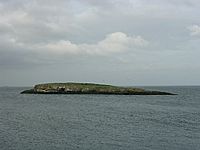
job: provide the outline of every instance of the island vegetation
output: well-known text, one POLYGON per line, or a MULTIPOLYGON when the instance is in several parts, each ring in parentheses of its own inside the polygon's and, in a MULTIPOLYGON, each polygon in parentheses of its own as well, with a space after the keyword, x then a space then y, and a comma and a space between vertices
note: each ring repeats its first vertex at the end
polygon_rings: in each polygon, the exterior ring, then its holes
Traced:
POLYGON ((153 91, 145 90, 140 88, 124 87, 115 86, 103 84, 85 83, 47 83, 45 84, 41 84, 35 85, 33 89, 22 91, 21 94, 104 94, 123 95, 174 95, 176 94, 165 92, 157 91, 153 91))

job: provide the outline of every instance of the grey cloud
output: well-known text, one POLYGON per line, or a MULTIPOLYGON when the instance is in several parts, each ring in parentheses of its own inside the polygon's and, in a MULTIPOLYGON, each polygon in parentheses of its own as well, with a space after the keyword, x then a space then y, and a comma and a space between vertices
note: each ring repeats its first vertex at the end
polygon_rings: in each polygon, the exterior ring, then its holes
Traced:
MULTIPOLYGON (((51 0, 0 0, 0 72, 8 75, 8 71, 22 76, 29 73, 31 81, 35 81, 32 76, 37 74, 32 71, 27 72, 27 68, 35 67, 37 71, 42 70, 45 77, 45 71, 51 74, 53 69, 63 72, 63 76, 54 74, 55 77, 49 77, 48 80, 63 78, 67 74, 71 74, 69 78, 72 80, 87 80, 91 79, 95 80, 95 75, 99 79, 95 81, 101 81, 99 73, 106 79, 107 75, 111 82, 121 82, 120 79, 127 79, 127 83, 133 81, 130 77, 130 75, 142 83, 143 78, 147 84, 147 74, 150 72, 152 82, 157 81, 152 75, 156 72, 161 75, 167 74, 168 75, 172 72, 177 74, 185 74, 184 66, 188 68, 199 68, 199 63, 197 58, 199 46, 198 29, 200 23, 199 19, 200 13, 200 2, 196 0, 131 0, 127 1, 121 0, 57 0, 59 1, 51 0), (105 44, 106 37, 105 36, 116 32, 124 34, 135 39, 139 37, 150 44, 142 48, 135 45, 129 46, 129 50, 124 50, 124 45, 130 45, 129 43, 118 45, 120 53, 115 53, 118 48, 114 47, 108 48, 111 42, 105 44), (73 50, 68 47, 69 45, 78 47, 78 51, 84 51, 84 53, 77 55, 72 55, 68 52, 73 50), (58 49, 65 52, 65 54, 58 55, 58 49), (48 51, 49 47, 54 47, 52 54, 48 51), (112 52, 108 55, 99 55, 106 52, 112 52), (17 66, 21 66, 20 72, 16 70, 17 66), (79 76, 80 72, 84 72, 84 77, 79 76), (96 53, 91 55, 92 51, 96 49, 96 53), (73 78, 73 73, 76 73, 76 78, 73 78), (184 64, 180 62, 189 62, 184 64), (62 45, 65 49, 61 49, 62 45)), ((176 81, 171 75, 170 80, 176 81)), ((190 83, 195 83, 192 79, 190 83)), ((197 70, 196 74, 200 74, 197 70)), ((3 81, 3 76, 0 80, 3 81)))

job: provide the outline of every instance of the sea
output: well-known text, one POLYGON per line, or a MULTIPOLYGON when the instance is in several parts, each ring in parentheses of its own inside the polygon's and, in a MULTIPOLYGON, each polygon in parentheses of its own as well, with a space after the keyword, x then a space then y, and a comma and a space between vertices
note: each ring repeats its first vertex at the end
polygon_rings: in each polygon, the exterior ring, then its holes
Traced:
POLYGON ((178 95, 127 95, 44 95, 20 94, 20 92, 30 88, 26 87, 0 87, 0 150, 200 150, 200 86, 164 86, 162 87, 143 87, 146 89, 170 92, 178 94, 178 95))

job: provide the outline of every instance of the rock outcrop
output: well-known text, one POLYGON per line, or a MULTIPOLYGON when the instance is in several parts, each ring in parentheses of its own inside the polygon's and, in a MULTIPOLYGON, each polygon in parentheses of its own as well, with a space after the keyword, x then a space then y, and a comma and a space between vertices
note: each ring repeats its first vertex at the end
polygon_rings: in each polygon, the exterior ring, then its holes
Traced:
POLYGON ((122 87, 115 86, 102 84, 84 83, 49 83, 45 84, 41 84, 35 85, 33 89, 22 91, 21 94, 103 94, 122 95, 174 95, 176 94, 166 92, 156 91, 151 91, 138 88, 122 87))

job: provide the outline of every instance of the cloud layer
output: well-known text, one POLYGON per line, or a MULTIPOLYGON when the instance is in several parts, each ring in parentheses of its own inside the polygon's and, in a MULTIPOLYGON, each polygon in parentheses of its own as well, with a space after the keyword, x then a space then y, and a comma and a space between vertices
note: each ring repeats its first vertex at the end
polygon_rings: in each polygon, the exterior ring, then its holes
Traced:
POLYGON ((57 54, 80 54, 99 55, 106 55, 114 53, 122 53, 132 49, 133 50, 137 49, 135 48, 140 48, 145 46, 149 43, 140 36, 132 37, 134 36, 128 36, 124 33, 120 32, 116 32, 114 33, 108 34, 105 39, 102 40, 97 42, 96 44, 75 44, 70 41, 66 41, 62 40, 54 43, 49 43, 44 45, 38 46, 35 47, 37 48, 46 51, 48 51, 57 54))
POLYGON ((200 68, 199 62, 200 22, 199 18, 200 14, 200 4, 199 0, 128 0, 62 0, 55 1, 51 0, 0 0, 0 84, 9 84, 13 83, 30 85, 35 81, 34 78, 37 77, 37 72, 43 71, 43 77, 49 81, 63 79, 68 75, 67 79, 83 81, 92 79, 95 81, 109 80, 114 83, 151 83, 165 84, 168 83, 178 83, 180 76, 184 76, 180 83, 185 81, 186 76, 189 83, 196 83, 194 79, 200 75, 200 71, 194 71, 200 68), (63 76, 58 76, 61 74, 54 74, 54 70, 58 72, 62 72, 63 76), (169 80, 163 82, 161 76, 169 80), (22 80, 27 77, 27 82, 22 80), (53 74, 51 77, 46 77, 50 74, 53 74))

